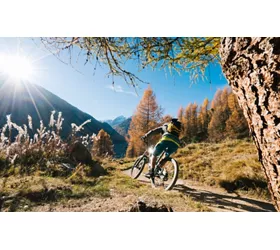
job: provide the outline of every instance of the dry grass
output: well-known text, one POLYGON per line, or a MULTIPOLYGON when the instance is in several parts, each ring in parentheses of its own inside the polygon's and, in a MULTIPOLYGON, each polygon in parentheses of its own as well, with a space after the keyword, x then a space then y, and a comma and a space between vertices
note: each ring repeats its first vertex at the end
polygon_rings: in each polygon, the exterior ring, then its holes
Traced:
POLYGON ((191 144, 184 148, 179 150, 174 156, 178 161, 180 166, 180 178, 198 181, 211 186, 219 186, 224 188, 229 192, 242 192, 260 198, 270 198, 264 173, 261 165, 258 159, 257 152, 254 144, 248 140, 230 140, 222 143, 209 143, 191 144))
MULTIPOLYGON (((57 211, 65 211, 65 205, 70 201, 75 204, 75 207, 80 207, 87 200, 92 200, 107 201, 105 211, 124 211, 128 209, 125 197, 130 197, 130 201, 142 200, 149 203, 164 204, 171 207, 176 211, 211 211, 208 207, 199 202, 194 201, 189 197, 177 192, 165 192, 153 189, 148 185, 142 183, 127 176, 120 170, 113 166, 105 159, 106 165, 102 165, 106 168, 108 175, 97 177, 91 177, 84 174, 81 170, 74 174, 67 177, 53 177, 41 176, 40 174, 20 176, 20 175, 4 177, 0 178, 0 197, 9 197, 2 203, 2 211, 45 211, 36 208, 46 206, 57 207, 57 211)), ((102 207, 100 207, 95 211, 102 211, 102 207)), ((72 211, 70 206, 68 211, 72 211)))
MULTIPOLYGON (((267 186, 266 179, 261 164, 258 159, 257 151, 254 144, 251 140, 228 140, 220 143, 192 143, 183 148, 179 149, 173 157, 178 161, 180 167, 179 178, 185 180, 191 180, 199 182, 205 185, 212 186, 221 187, 230 192, 234 192, 247 195, 253 197, 267 200, 271 199, 267 186)), ((121 164, 117 161, 111 165, 122 170, 129 168, 133 163, 135 159, 122 159, 121 164)))

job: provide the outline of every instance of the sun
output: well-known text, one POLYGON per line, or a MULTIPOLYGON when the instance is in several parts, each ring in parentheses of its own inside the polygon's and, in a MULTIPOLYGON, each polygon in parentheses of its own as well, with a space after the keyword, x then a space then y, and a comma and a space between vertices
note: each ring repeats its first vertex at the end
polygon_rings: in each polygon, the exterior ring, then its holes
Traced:
POLYGON ((17 80, 30 80, 34 72, 34 68, 31 62, 28 58, 24 56, 14 55, 0 55, 0 73, 4 75, 7 75, 10 79, 17 80))

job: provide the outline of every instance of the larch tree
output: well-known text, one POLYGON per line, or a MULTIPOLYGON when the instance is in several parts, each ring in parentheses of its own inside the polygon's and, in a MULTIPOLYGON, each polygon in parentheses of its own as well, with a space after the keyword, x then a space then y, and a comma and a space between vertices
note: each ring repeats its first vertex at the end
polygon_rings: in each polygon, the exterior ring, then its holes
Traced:
POLYGON ((178 110, 177 116, 178 120, 182 122, 183 120, 184 110, 182 106, 180 106, 180 108, 178 110))
POLYGON ((230 115, 227 121, 226 122, 226 132, 228 137, 234 139, 240 139, 245 138, 249 136, 249 130, 248 125, 241 108, 240 107, 237 100, 236 96, 232 93, 230 93, 228 97, 228 106, 230 111, 230 115))
MULTIPOLYGON (((141 100, 136 110, 134 116, 133 114, 132 119, 128 133, 128 146, 126 156, 129 157, 134 157, 142 153, 145 149, 145 145, 143 141, 141 141, 141 137, 150 130, 156 127, 161 123, 162 119, 162 109, 157 103, 155 95, 152 90, 150 85, 145 91, 141 100)), ((151 143, 155 142, 155 139, 153 139, 149 142, 151 143)))
POLYGON ((96 156, 103 157, 112 156, 114 155, 113 144, 109 134, 102 129, 101 129, 97 135, 98 136, 94 137, 94 141, 92 151, 93 155, 96 156))
POLYGON ((162 122, 162 124, 171 122, 172 118, 172 116, 167 114, 168 115, 163 116, 162 119, 161 124, 162 122))
POLYGON ((191 122, 190 124, 191 118, 191 108, 192 104, 190 104, 192 103, 188 104, 185 110, 183 118, 183 140, 187 143, 189 143, 191 140, 191 122))
POLYGON ((182 106, 180 106, 180 108, 178 110, 177 115, 178 119, 181 123, 182 124, 181 127, 181 131, 180 136, 181 138, 184 134, 184 110, 182 106))
POLYGON ((191 115, 190 119, 191 135, 191 141, 193 142, 197 141, 198 127, 198 116, 197 109, 198 107, 196 103, 193 103, 191 106, 191 115))
POLYGON ((195 103, 192 103, 188 104, 185 110, 183 118, 182 117, 183 123, 183 127, 184 129, 182 135, 183 133, 183 137, 182 139, 187 143, 198 140, 197 139, 198 129, 197 106, 197 104, 195 103))
POLYGON ((196 37, 163 37, 109 38, 103 37, 97 38, 83 37, 63 38, 40 38, 47 49, 54 53, 67 50, 71 52, 75 45, 87 54, 86 62, 90 61, 97 64, 98 62, 106 64, 109 69, 109 74, 123 77, 126 82, 135 86, 136 82, 142 80, 124 68, 125 60, 138 60, 140 68, 145 68, 149 66, 153 68, 168 68, 182 72, 191 72, 194 77, 204 74, 207 66, 213 62, 220 63, 230 86, 237 97, 246 119, 251 133, 259 154, 259 159, 263 166, 276 209, 280 212, 280 136, 279 132, 280 122, 280 66, 280 38, 266 37, 260 38, 240 37, 236 38, 196 37))
POLYGON ((199 141, 203 141, 203 140, 207 139, 208 135, 208 127, 210 120, 209 104, 209 100, 207 99, 208 98, 204 99, 203 103, 200 107, 199 109, 198 120, 198 135, 199 141))
POLYGON ((218 90, 215 95, 213 100, 211 106, 213 110, 212 112, 212 116, 208 127, 208 132, 210 141, 214 141, 216 142, 220 141, 224 139, 226 135, 226 121, 228 120, 230 113, 229 114, 228 101, 228 97, 229 93, 228 92, 228 88, 224 88, 223 90, 218 90))

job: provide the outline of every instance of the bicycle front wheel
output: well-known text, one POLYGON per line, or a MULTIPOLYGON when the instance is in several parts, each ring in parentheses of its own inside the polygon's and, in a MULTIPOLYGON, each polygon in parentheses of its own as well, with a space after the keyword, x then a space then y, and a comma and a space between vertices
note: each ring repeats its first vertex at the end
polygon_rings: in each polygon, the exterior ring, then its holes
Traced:
POLYGON ((177 161, 171 158, 172 159, 167 160, 163 166, 162 165, 160 169, 156 169, 154 175, 155 175, 152 179, 151 177, 151 182, 152 186, 157 188, 161 188, 165 190, 171 190, 174 186, 175 185, 178 178, 178 175, 179 169, 177 161))
POLYGON ((143 155, 139 157, 135 162, 131 169, 131 176, 133 179, 137 179, 139 177, 143 170, 145 166, 145 165, 148 161, 147 156, 143 155))

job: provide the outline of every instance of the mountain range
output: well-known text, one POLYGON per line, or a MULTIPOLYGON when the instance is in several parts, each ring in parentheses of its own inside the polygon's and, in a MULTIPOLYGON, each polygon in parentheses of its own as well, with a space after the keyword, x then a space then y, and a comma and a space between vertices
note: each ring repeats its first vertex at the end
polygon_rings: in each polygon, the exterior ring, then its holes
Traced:
POLYGON ((90 115, 80 110, 44 88, 38 85, 29 83, 21 84, 8 83, 1 79, 0 80, 0 129, 6 122, 6 115, 11 114, 11 120, 19 125, 27 124, 27 118, 29 114, 32 118, 34 128, 39 128, 41 119, 46 127, 49 123, 50 117, 52 111, 62 112, 62 116, 64 119, 61 134, 62 138, 66 138, 72 131, 71 123, 75 123, 78 126, 87 120, 91 119, 91 122, 86 124, 82 133, 83 135, 90 134, 88 135, 96 134, 103 128, 110 136, 113 142, 116 156, 123 156, 125 152, 127 145, 125 138, 121 135, 106 122, 100 122, 90 115))
POLYGON ((128 135, 128 132, 132 118, 131 117, 126 119, 125 120, 118 124, 113 127, 119 134, 125 137, 128 135))
POLYGON ((105 122, 112 126, 119 134, 125 137, 127 136, 129 128, 131 121, 131 117, 127 118, 121 115, 121 116, 116 117, 115 119, 107 120, 103 121, 105 122))
POLYGON ((118 125, 127 119, 127 118, 122 115, 115 118, 116 119, 105 120, 104 122, 108 123, 109 125, 113 127, 118 125))

